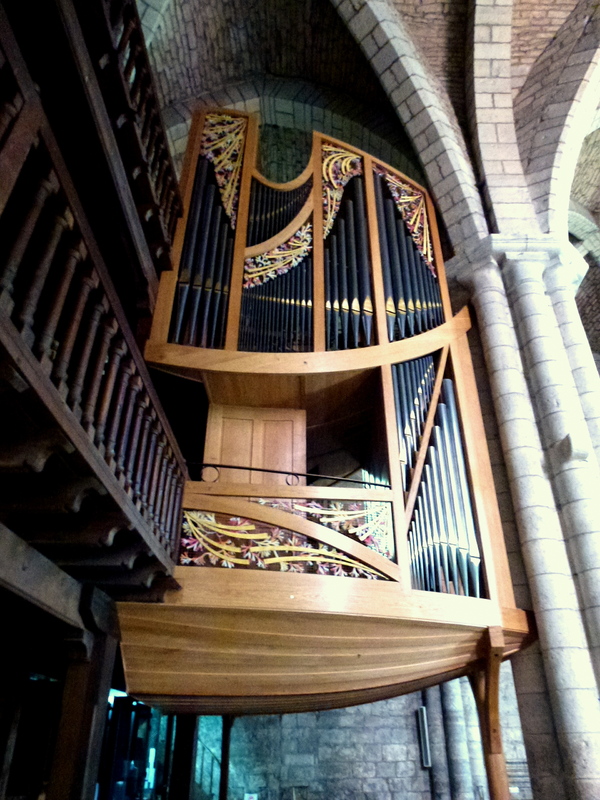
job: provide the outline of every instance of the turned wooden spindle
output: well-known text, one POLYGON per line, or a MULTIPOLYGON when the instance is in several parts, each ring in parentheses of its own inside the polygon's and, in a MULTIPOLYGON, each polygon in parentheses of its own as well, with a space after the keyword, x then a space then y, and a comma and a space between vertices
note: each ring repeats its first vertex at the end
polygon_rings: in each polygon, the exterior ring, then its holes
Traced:
POLYGON ((141 435, 143 424, 144 413, 149 404, 150 400, 147 392, 143 391, 138 394, 136 401, 136 405, 131 432, 130 442, 123 470, 124 489, 129 490, 132 484, 132 477, 136 456, 139 450, 141 443, 141 435))
POLYGON ((137 502, 140 501, 143 481, 143 473, 150 436, 150 428, 153 421, 153 409, 148 405, 145 410, 143 415, 139 440, 139 446, 135 458, 133 474, 132 491, 133 500, 137 502))
POLYGON ((154 520, 160 474, 163 462, 163 455, 167 442, 166 436, 162 430, 162 426, 160 426, 160 433, 157 440, 156 449, 154 456, 154 460, 147 503, 147 510, 150 519, 154 520))
POLYGON ((148 105, 151 101, 153 97, 152 90, 152 83, 150 73, 146 72, 144 81, 141 86, 140 98, 137 104, 138 123, 141 131, 143 127, 148 111, 148 105))
POLYGON ((169 494, 169 501, 165 513, 165 533, 173 556, 174 546, 174 541, 178 538, 177 531, 174 530, 173 515, 175 510, 175 506, 177 498, 177 489, 182 485, 181 474, 176 463, 171 476, 171 486, 169 494))
POLYGON ((147 149, 148 143, 151 133, 153 129, 153 120, 156 113, 153 105, 147 112, 143 120, 143 124, 141 133, 141 137, 142 145, 145 151, 147 149))
POLYGON ((140 500, 143 512, 148 518, 148 512, 147 508, 152 476, 154 471, 155 455, 157 445, 157 441, 160 431, 160 425, 154 411, 153 416, 153 421, 150 427, 149 434, 149 441, 144 465, 140 496, 140 500))
POLYGON ((123 68, 122 73, 129 91, 129 83, 139 56, 141 52, 141 48, 139 44, 132 44, 130 47, 128 58, 123 68))
POLYGON ((80 241, 68 250, 66 260, 53 298, 50 304, 46 319, 35 346, 35 352, 39 356, 42 367, 46 373, 50 373, 52 366, 52 355, 54 343, 54 336, 63 310, 67 295, 77 267, 87 257, 87 251, 84 244, 80 241))
POLYGON ((19 227, 19 231, 10 251, 7 259, 0 273, 0 308, 10 314, 13 308, 12 293, 14 280, 43 209, 50 196, 56 193, 60 189, 57 177, 52 170, 41 182, 35 194, 31 199, 31 203, 24 218, 19 227))
POLYGON ((98 277, 91 264, 87 264, 85 269, 81 271, 80 281, 77 287, 76 297, 73 307, 69 309, 70 316, 68 326, 57 355, 51 377, 62 397, 65 398, 68 392, 67 377, 69 367, 85 309, 91 292, 99 285, 98 277))
POLYGON ((181 535, 182 513, 183 479, 177 482, 169 523, 171 551, 171 556, 176 559, 181 535))
POLYGON ((168 481, 161 516, 161 526, 163 533, 166 549, 169 550, 171 545, 172 533, 170 526, 170 521, 176 494, 178 480, 177 479, 177 463, 173 459, 168 475, 168 481))
POLYGON ((116 48, 119 59, 121 61, 125 53, 131 37, 135 29, 135 20, 130 10, 125 8, 123 15, 123 30, 120 39, 116 48))
POLYGON ((161 527, 161 512, 164 499, 164 494, 166 483, 170 449, 165 437, 165 446, 161 453, 160 462, 160 468, 155 496, 153 504, 153 518, 155 534, 162 543, 163 539, 163 533, 161 527))
POLYGON ((96 408, 102 379, 106 364, 107 356, 110 344, 118 330, 118 323, 110 310, 104 317, 101 324, 101 331, 90 370, 87 387, 83 404, 82 425, 93 441, 95 435, 94 424, 96 408))
POLYGON ((108 310, 108 302, 102 289, 99 288, 90 311, 85 317, 82 327, 82 334, 77 355, 70 366, 69 371, 72 375, 71 380, 67 375, 67 382, 69 386, 69 391, 67 397, 67 403, 79 420, 81 416, 81 409, 80 405, 92 350, 94 346, 101 318, 108 310))
POLYGON ((127 346, 123 338, 119 336, 113 343, 108 359, 108 363, 105 370, 104 379, 100 399, 97 408, 95 424, 95 441, 98 448, 104 456, 104 444, 104 439, 107 420, 110 408, 113 391, 119 370, 120 364, 123 357, 127 351, 127 346))
POLYGON ((28 288, 17 315, 18 322, 22 337, 29 347, 33 346, 35 339, 35 334, 32 326, 40 298, 54 259, 59 244, 65 232, 73 228, 74 219, 69 207, 63 208, 60 213, 56 214, 43 250, 41 256, 28 281, 28 288))
POLYGON ((144 85, 148 78, 148 70, 143 59, 140 59, 136 69, 136 72, 134 80, 130 90, 130 100, 133 107, 137 110, 139 107, 144 85))
POLYGON ((155 195, 157 202, 162 210, 168 184, 168 169, 169 165, 165 152, 165 157, 161 158, 160 164, 155 183, 155 195))
POLYGON ((129 445, 132 426, 132 422, 136 404, 137 396, 143 387, 143 382, 139 375, 134 373, 130 380, 125 400, 116 447, 115 460, 117 476, 123 472, 129 445))
POLYGON ((24 101, 22 94, 18 93, 12 98, 12 100, 3 104, 0 110, 0 142, 3 139, 12 122, 16 118, 23 107, 24 101))
POLYGON ((132 375, 134 374, 135 366, 133 359, 128 358, 121 362, 118 379, 116 385, 116 390, 113 394, 112 402, 107 425, 107 430, 105 444, 105 461, 114 469, 114 463, 115 449, 121 416, 127 389, 132 375))

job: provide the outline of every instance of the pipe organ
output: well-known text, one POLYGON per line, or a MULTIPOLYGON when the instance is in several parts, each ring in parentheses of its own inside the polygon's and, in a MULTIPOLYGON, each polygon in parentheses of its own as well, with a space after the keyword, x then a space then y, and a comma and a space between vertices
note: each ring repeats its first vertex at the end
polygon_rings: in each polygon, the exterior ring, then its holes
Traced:
POLYGON ((432 203, 424 189, 365 152, 315 132, 312 156, 302 175, 286 185, 269 181, 256 169, 257 121, 243 114, 215 109, 195 118, 184 169, 185 215, 176 236, 179 269, 163 275, 146 358, 154 366, 204 383, 212 407, 231 411, 210 413, 202 478, 186 488, 179 592, 169 593, 163 606, 126 605, 120 610, 125 668, 130 692, 171 710, 280 711, 330 707, 390 696, 488 667, 493 653, 508 657, 531 638, 527 615, 515 607, 466 336, 470 326, 467 309, 452 316, 432 203), (302 413, 302 459, 295 458, 299 428, 284 421, 302 413), (216 434, 212 418, 235 426, 226 435, 216 434))

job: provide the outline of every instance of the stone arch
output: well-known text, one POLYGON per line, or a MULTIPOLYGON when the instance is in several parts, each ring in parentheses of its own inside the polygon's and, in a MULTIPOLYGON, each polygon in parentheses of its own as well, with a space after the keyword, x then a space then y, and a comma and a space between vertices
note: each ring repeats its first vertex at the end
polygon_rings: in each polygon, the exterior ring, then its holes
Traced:
POLYGON ((474 174, 459 125, 443 90, 438 86, 429 73, 391 0, 331 0, 366 56, 386 91, 420 158, 433 194, 444 219, 451 242, 457 251, 475 243, 489 234, 474 174))
POLYGON ((479 174, 482 180, 482 196, 495 232, 507 234, 519 233, 525 224, 530 231, 539 229, 520 159, 512 105, 511 66, 512 1, 493 5, 475 0, 471 10, 472 54, 468 87, 468 95, 471 101, 470 125, 479 174))
POLYGON ((580 0, 551 43, 536 61, 515 101, 515 118, 519 148, 531 195, 542 231, 566 236, 570 190, 579 153, 584 139, 594 124, 600 88, 600 10, 596 0, 580 0))

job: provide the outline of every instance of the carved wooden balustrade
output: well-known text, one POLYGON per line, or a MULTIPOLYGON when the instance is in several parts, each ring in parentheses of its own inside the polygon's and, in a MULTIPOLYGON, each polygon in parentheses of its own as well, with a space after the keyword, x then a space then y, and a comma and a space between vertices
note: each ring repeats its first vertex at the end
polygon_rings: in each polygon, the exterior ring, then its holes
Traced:
POLYGON ((3 123, 0 158, 3 179, 0 185, 0 358, 3 378, 0 399, 3 411, 0 469, 5 474, 0 492, 0 515, 3 521, 76 575, 110 587, 150 586, 157 575, 171 574, 179 548, 181 503, 186 467, 152 385, 142 357, 135 342, 35 90, 8 29, 4 25, 0 61, 4 93, 0 100, 0 119, 3 123))
POLYGON ((139 17, 134 0, 98 0, 93 3, 80 3, 77 10, 82 22, 87 45, 96 69, 104 101, 108 109, 130 185, 158 272, 170 268, 170 249, 177 221, 183 209, 177 179, 169 151, 139 17))

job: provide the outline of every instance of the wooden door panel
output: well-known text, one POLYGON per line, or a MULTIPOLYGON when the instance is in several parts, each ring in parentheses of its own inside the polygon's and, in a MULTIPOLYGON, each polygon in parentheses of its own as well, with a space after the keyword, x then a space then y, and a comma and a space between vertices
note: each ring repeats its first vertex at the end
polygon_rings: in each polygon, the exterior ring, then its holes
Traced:
MULTIPOLYGON (((306 471, 306 411, 296 409, 282 409, 211 405, 208 417, 204 461, 208 463, 250 466, 257 470, 261 468, 279 470, 286 473, 281 475, 256 471, 225 469, 220 469, 220 480, 226 482, 258 484, 262 483, 285 484, 287 473, 306 471)), ((305 485, 305 478, 300 478, 300 485, 305 485)))

